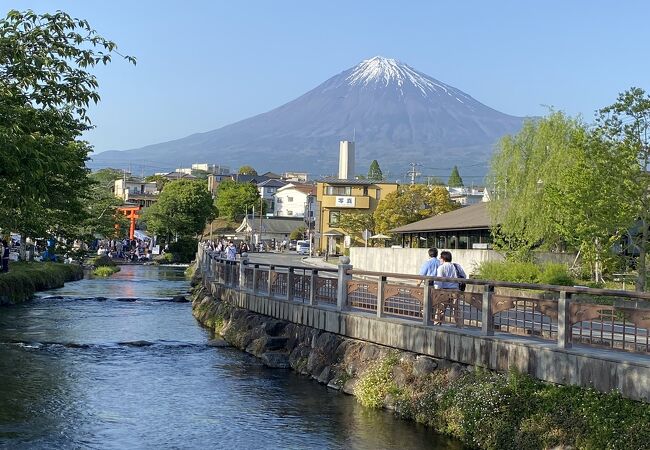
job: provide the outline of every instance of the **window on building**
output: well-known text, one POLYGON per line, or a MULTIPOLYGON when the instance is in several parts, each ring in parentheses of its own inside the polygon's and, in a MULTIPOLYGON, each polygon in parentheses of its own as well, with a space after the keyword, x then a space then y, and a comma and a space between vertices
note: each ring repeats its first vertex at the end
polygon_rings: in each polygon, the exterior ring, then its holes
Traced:
POLYGON ((287 197, 288 202, 293 202, 293 200, 294 202, 293 197, 287 197))
POLYGON ((329 225, 332 226, 337 225, 339 221, 340 216, 340 212, 338 211, 330 211, 329 214, 329 225))
POLYGON ((466 233, 467 232, 462 232, 459 236, 458 243, 458 248, 461 249, 468 249, 469 247, 468 243, 469 243, 468 237, 466 233))
POLYGON ((282 198, 278 197, 276 200, 276 204, 277 203, 279 204, 283 202, 282 198))
POLYGON ((364 196, 368 196, 368 188, 369 187, 365 186, 363 188, 363 194, 364 196))
POLYGON ((325 189, 325 195, 334 195, 347 196, 351 195, 352 190, 351 186, 326 186, 325 189))
POLYGON ((292 210, 287 210, 287 215, 289 216, 293 216, 293 214, 294 214, 292 210))

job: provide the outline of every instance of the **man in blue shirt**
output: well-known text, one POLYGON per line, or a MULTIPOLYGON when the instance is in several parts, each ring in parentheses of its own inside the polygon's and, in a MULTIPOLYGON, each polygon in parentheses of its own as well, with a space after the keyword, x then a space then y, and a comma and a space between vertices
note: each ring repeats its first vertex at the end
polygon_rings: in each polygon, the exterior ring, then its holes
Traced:
MULTIPOLYGON (((421 267, 419 275, 424 276, 436 276, 437 272, 440 262, 437 257, 438 255, 438 248, 433 247, 428 250, 428 254, 430 259, 425 262, 421 267)), ((420 286, 423 280, 419 280, 418 286, 420 286)))

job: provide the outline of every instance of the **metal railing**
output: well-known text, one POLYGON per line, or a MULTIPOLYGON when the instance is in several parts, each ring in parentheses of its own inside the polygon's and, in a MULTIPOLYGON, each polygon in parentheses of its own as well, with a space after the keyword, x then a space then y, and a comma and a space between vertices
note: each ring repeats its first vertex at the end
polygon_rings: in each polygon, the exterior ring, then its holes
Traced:
POLYGON ((283 299, 287 301, 322 305, 352 312, 372 313, 379 317, 396 317, 432 326, 478 329, 483 335, 490 336, 496 333, 513 334, 554 342, 562 349, 575 344, 650 354, 650 293, 646 293, 577 287, 513 283, 483 280, 442 278, 355 270, 349 265, 341 264, 338 269, 307 268, 295 266, 226 261, 199 247, 198 257, 205 276, 211 281, 258 295, 283 299), (432 281, 465 282, 469 288, 467 292, 433 289, 432 281))

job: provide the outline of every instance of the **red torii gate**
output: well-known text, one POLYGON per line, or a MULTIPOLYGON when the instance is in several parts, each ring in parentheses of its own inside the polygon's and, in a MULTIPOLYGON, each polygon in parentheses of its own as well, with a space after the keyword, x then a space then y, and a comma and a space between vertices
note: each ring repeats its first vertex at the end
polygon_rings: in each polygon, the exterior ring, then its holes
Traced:
MULTIPOLYGON (((130 221, 129 235, 129 239, 133 240, 134 238, 135 225, 136 221, 139 217, 138 212, 143 208, 139 205, 127 205, 116 208, 118 211, 126 216, 130 221)), ((119 224, 115 224, 116 232, 119 230, 119 224)))

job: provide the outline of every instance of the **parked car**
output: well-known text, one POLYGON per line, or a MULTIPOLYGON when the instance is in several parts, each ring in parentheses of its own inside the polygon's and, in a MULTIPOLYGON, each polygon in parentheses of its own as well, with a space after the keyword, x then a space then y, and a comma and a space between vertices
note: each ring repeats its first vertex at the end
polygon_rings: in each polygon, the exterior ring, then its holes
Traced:
POLYGON ((297 253, 302 255, 309 254, 309 250, 310 244, 309 246, 309 241, 297 241, 296 246, 296 251, 297 253))
POLYGON ((288 249, 291 251, 295 251, 296 249, 297 244, 297 240, 290 240, 289 242, 288 249))

